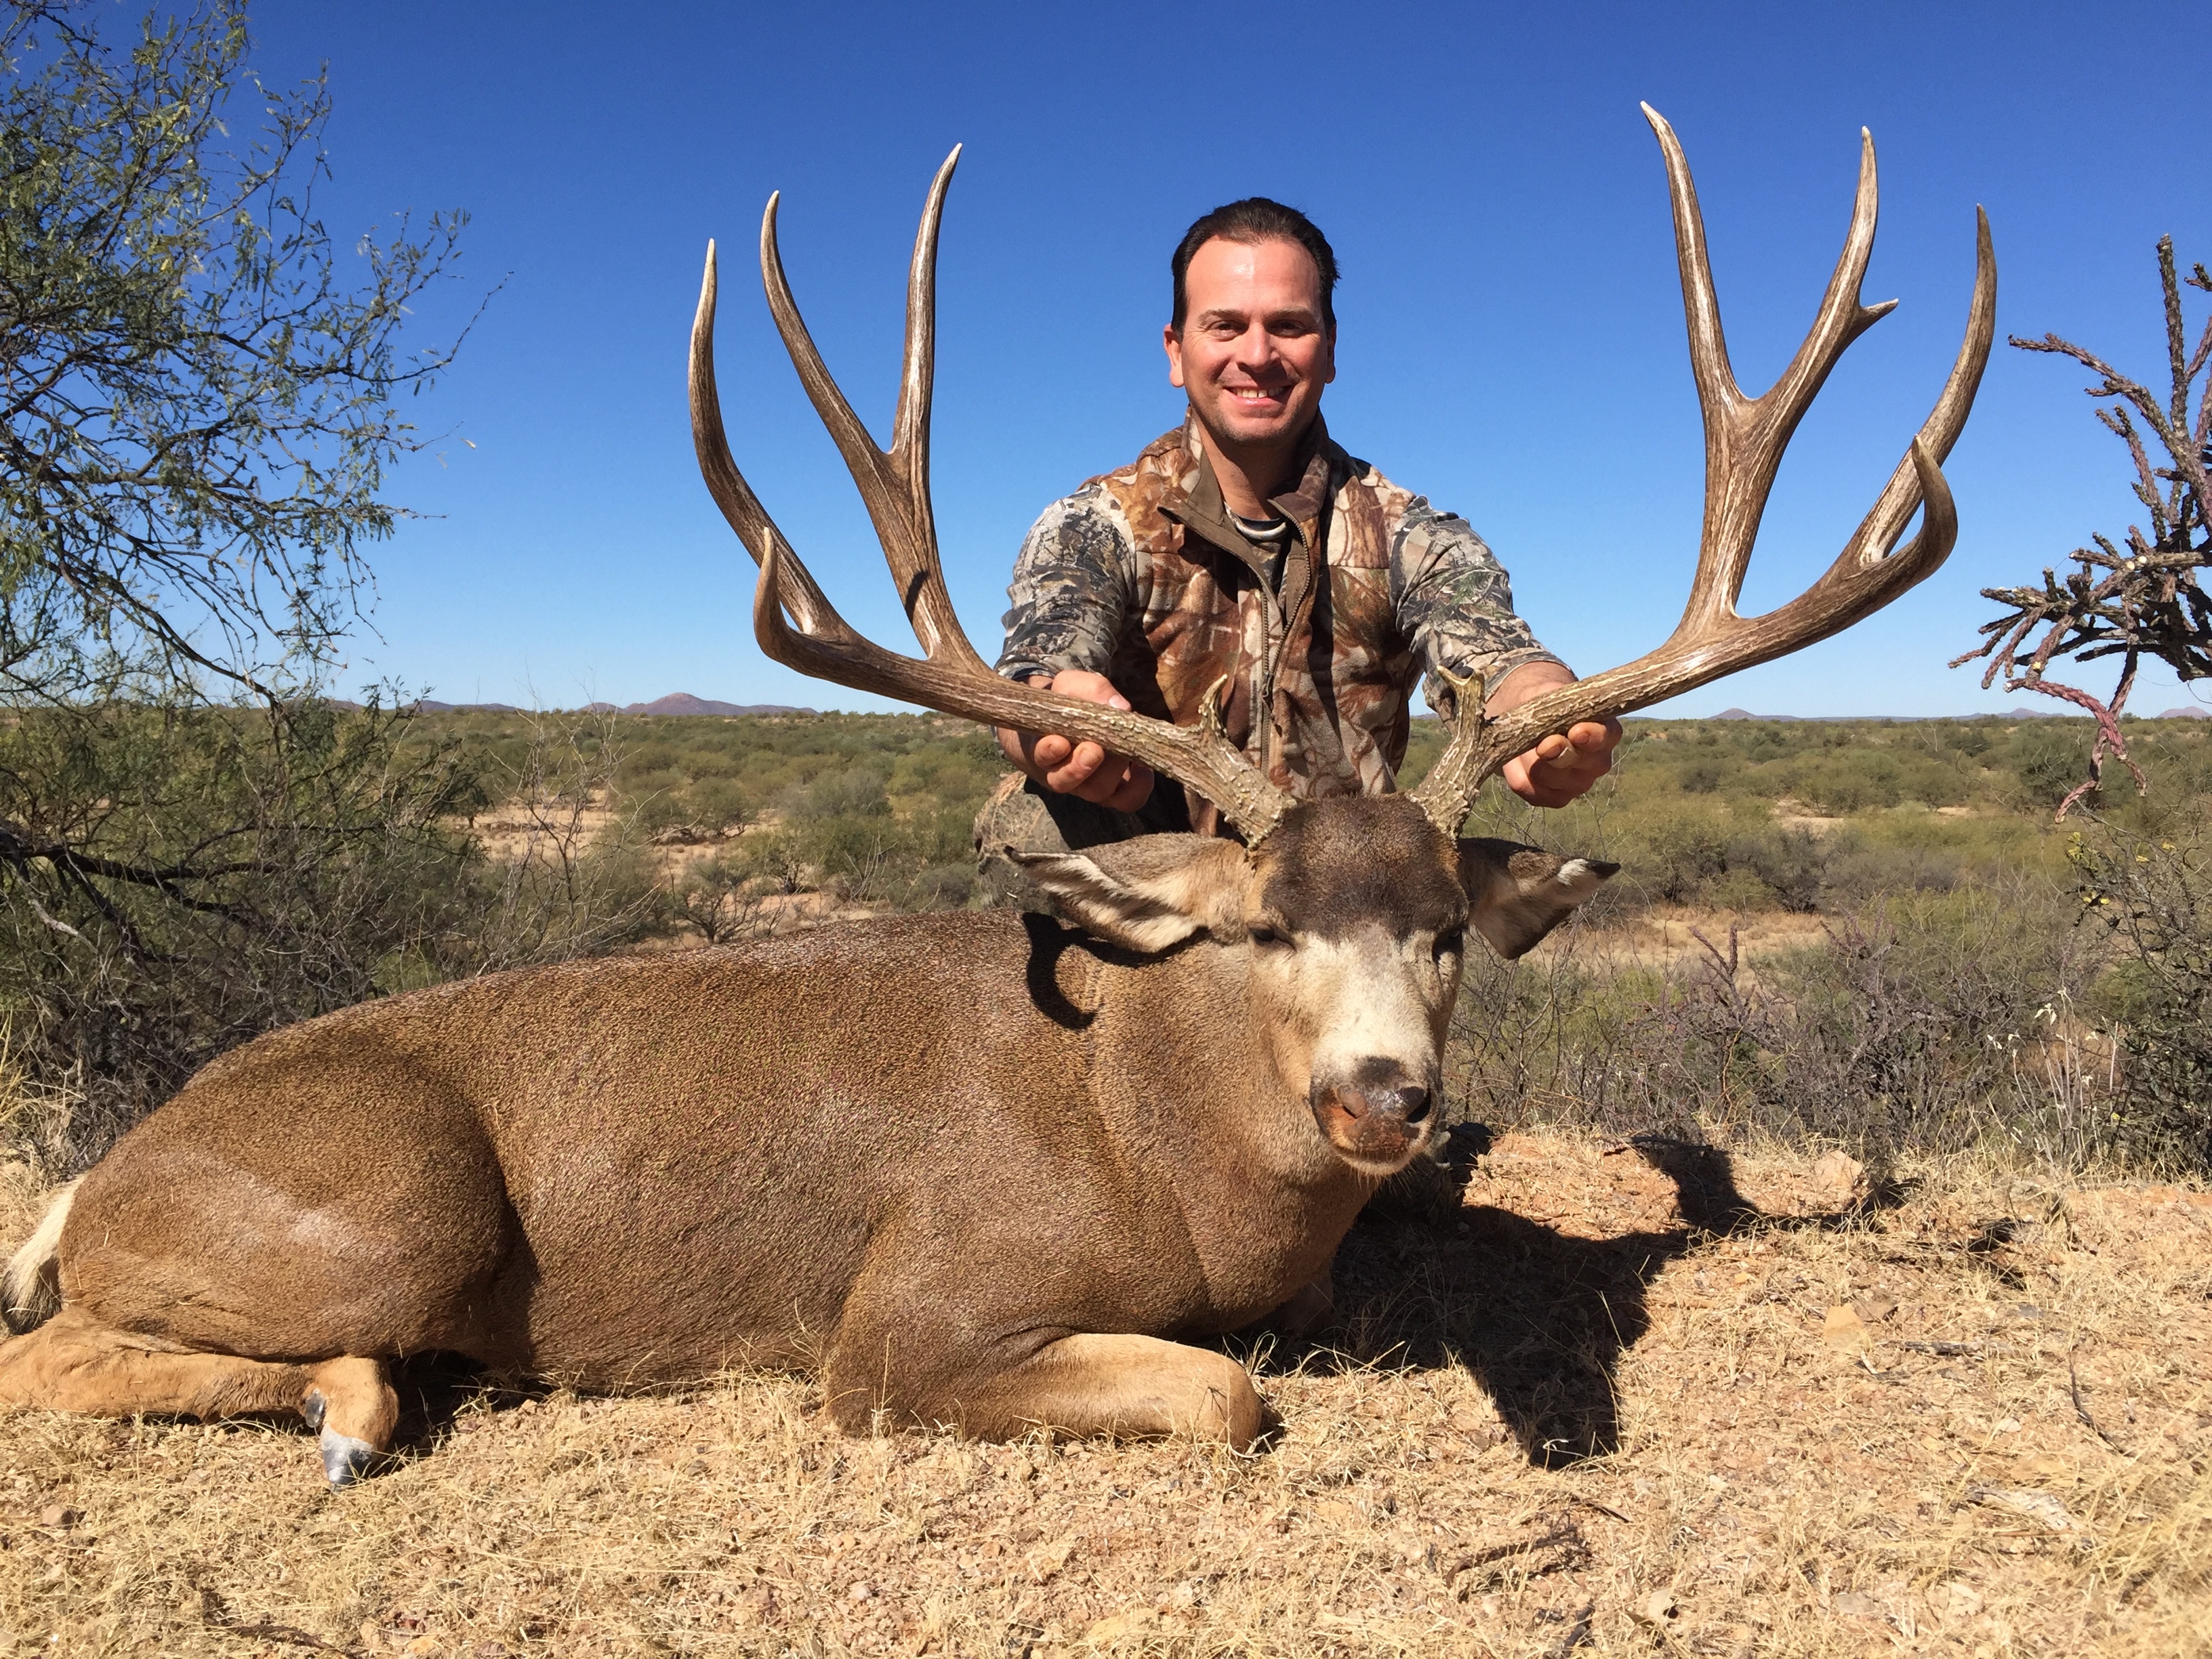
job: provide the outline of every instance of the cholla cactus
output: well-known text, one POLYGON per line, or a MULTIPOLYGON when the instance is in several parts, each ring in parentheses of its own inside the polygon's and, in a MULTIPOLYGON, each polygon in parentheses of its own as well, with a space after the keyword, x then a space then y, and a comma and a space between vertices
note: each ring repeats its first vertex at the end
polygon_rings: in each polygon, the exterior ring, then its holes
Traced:
POLYGON ((2197 386, 2212 356, 2212 317, 2191 351, 2185 333, 2181 287, 2212 292, 2212 278, 2200 262, 2187 277, 2179 276, 2170 235, 2157 243, 2172 380, 2171 395, 2164 403, 2093 353, 2051 333, 2037 341, 2012 337, 2014 347, 2071 356, 2101 378, 2086 393, 2118 403, 2097 410, 2097 418, 2126 444, 2138 475, 2133 490, 2151 517, 2149 532, 2130 525, 2124 550, 2101 533, 2070 556, 2077 567, 2063 579, 2046 568, 2041 586, 1982 590, 2008 612, 1982 627, 1984 643, 1952 661, 1954 667, 1979 657, 1991 659, 1981 682, 1985 688, 2003 674, 2008 690, 2033 690, 2075 703, 2097 720, 2087 777, 2060 802, 2058 817, 2099 786, 2105 760, 2120 759, 2143 788, 2144 776, 2129 757, 2118 721, 2145 654, 2169 664, 2184 682, 2212 677, 2212 604, 2197 574, 2212 562, 2207 512, 2212 502, 2212 375, 2197 386), (2054 659, 2083 663, 2116 654, 2122 658, 2120 675, 2109 700, 2045 677, 2054 659), (2166 465, 2156 465, 2136 416, 2165 453, 2166 465))

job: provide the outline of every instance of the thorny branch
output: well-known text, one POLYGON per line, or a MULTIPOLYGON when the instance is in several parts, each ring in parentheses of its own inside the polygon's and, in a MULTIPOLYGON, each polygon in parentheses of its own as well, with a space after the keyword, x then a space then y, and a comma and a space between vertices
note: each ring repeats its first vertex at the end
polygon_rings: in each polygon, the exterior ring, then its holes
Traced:
POLYGON ((1981 682, 1986 689, 2002 674, 2008 691, 2032 690, 2075 703, 2096 720, 2088 775, 2057 809, 2059 818, 2098 787, 2107 757, 2128 765, 2140 792, 2147 781, 2129 755, 2118 721, 2145 656, 2166 662, 2185 682, 2212 677, 2212 607, 2197 574, 2212 563, 2212 533, 2207 533, 2212 454, 2212 316, 2190 349, 2183 311, 2183 285, 2212 294, 2212 277, 2201 262, 2182 277, 2169 235, 2157 243, 2172 390, 2165 402, 2087 349, 2049 333, 2038 341, 2011 337, 2014 347, 2072 357, 2100 378, 2086 395, 2118 400, 2096 417, 2127 446, 2136 475, 2132 490, 2149 515, 2149 530, 2130 525, 2124 549, 2101 533, 2070 556, 2077 567, 2063 579, 2046 568, 2042 586, 1983 589, 2008 611, 1979 629, 1985 642, 1953 660, 1954 668, 1979 657, 1990 659, 1981 682), (2114 692, 2106 700, 2045 677, 2055 659, 2085 663, 2114 654, 2123 659, 2114 692), (2155 462, 2143 428, 2164 453, 2166 465, 2155 462))

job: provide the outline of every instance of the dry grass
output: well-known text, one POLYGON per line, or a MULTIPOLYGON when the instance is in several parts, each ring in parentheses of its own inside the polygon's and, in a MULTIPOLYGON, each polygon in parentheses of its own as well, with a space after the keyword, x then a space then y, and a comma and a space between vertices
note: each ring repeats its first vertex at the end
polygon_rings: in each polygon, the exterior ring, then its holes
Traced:
MULTIPOLYGON (((1182 1443, 979 1445, 905 1432, 854 1441, 827 1427, 805 1382, 749 1376, 673 1398, 504 1397, 428 1371, 409 1378, 414 1453, 404 1467, 340 1497, 324 1491, 310 1442, 295 1425, 106 1423, 31 1412, 0 1420, 0 1653, 126 1654, 2201 1654, 2211 1652, 2212 1197, 2168 1188, 2052 1188, 1962 1164, 1926 1170, 1888 1206, 1852 1210, 1799 1161, 1513 1136, 1474 1161, 1462 1195, 1439 1189, 1364 1222, 1340 1257, 1338 1350, 1259 1358, 1264 1387, 1287 1420, 1279 1444, 1249 1460, 1182 1443)), ((18 1165, 0 1231, 20 1237, 33 1200, 18 1165)))

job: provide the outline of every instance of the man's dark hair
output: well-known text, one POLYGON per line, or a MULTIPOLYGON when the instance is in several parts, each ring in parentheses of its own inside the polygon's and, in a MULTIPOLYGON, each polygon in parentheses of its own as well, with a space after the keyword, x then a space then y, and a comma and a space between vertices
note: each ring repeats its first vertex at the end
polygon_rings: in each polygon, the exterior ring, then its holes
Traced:
POLYGON ((1292 242, 1308 252, 1318 271, 1322 323, 1327 329, 1335 329, 1332 294, 1339 275, 1334 251, 1320 229, 1299 210, 1267 198, 1253 197, 1220 206, 1195 222, 1186 233, 1172 255, 1173 299, 1171 325, 1180 331, 1187 313, 1186 272, 1197 251, 1208 240, 1218 239, 1248 245, 1278 240, 1292 242))

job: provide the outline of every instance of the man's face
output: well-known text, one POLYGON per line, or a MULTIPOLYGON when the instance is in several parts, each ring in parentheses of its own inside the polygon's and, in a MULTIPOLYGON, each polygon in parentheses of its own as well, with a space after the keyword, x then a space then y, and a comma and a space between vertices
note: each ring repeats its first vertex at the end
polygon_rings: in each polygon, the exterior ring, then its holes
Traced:
POLYGON ((1199 419, 1218 442, 1241 447, 1296 442, 1318 409, 1323 386, 1334 378, 1334 334, 1322 323, 1319 274, 1310 256, 1295 242, 1276 239, 1249 245, 1216 238, 1201 245, 1187 268, 1185 321, 1180 331, 1171 324, 1164 333, 1172 384, 1186 390, 1199 419))

